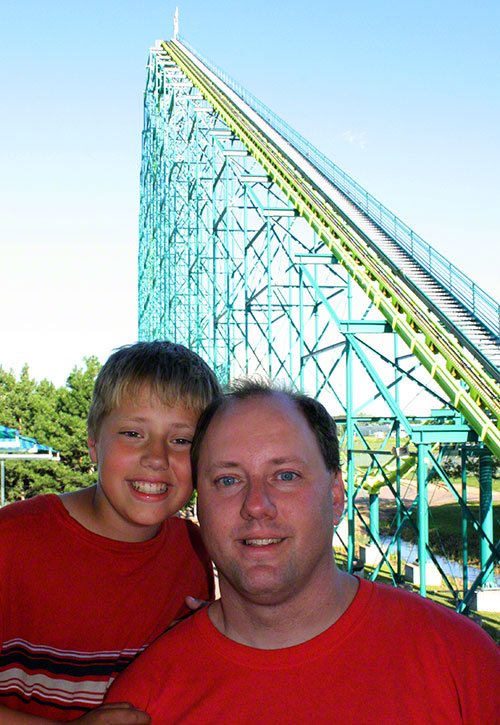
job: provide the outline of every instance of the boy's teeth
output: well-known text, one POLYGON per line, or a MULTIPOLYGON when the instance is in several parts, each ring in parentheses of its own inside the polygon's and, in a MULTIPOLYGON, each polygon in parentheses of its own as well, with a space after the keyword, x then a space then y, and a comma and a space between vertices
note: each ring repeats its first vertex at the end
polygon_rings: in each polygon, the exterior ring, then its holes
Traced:
POLYGON ((167 489, 167 483, 155 483, 139 481, 132 481, 131 485, 133 489, 139 492, 150 494, 159 494, 164 493, 167 489))
POLYGON ((254 546, 264 546, 281 542, 283 540, 280 538, 268 538, 266 539, 245 539, 244 541, 245 545, 254 546))

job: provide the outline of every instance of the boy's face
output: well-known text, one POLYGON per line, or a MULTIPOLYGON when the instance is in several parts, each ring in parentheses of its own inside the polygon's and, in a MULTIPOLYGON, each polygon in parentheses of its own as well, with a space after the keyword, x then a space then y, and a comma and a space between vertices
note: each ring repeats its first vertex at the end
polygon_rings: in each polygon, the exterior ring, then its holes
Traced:
POLYGON ((94 507, 96 530, 104 536, 123 541, 144 541, 153 537, 157 532, 162 521, 175 513, 187 503, 192 493, 190 448, 199 413, 181 406, 169 407, 150 394, 148 387, 144 386, 136 396, 125 396, 120 405, 104 418, 96 440, 89 436, 88 443, 91 460, 98 464, 98 479, 94 507))

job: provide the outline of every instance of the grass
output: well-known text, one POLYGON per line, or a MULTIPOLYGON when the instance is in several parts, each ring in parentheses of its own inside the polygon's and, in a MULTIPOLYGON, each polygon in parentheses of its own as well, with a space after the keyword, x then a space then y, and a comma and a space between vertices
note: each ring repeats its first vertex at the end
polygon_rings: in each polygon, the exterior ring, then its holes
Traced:
MULTIPOLYGON (((477 476, 472 474, 467 473, 467 486, 469 486, 478 489, 479 487, 479 480, 477 476)), ((451 476, 450 479, 459 492, 461 490, 461 477, 455 477, 451 476)), ((492 483, 492 490, 496 492, 500 492, 500 478, 493 478, 492 483)))

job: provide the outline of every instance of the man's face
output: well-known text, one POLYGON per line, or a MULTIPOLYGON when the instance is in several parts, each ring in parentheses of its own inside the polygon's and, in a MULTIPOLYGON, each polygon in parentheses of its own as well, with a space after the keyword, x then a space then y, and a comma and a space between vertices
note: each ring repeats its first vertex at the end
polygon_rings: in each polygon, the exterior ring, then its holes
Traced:
POLYGON ((340 474, 333 474, 326 469, 315 435, 297 406, 280 393, 269 395, 260 395, 232 403, 216 415, 210 425, 201 448, 198 469, 198 513, 205 543, 218 568, 223 596, 230 590, 247 600, 263 603, 280 603, 300 593, 315 593, 332 565, 332 543, 333 523, 339 519, 343 508, 343 486, 340 474))

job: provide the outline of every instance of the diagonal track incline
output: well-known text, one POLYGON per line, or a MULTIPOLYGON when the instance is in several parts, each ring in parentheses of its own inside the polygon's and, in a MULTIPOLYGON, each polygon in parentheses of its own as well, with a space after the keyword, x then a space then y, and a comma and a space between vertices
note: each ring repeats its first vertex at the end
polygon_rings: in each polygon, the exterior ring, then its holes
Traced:
POLYGON ((448 396, 452 404, 464 417, 494 454, 500 459, 500 386, 485 370, 473 353, 467 350, 420 298, 414 287, 392 269, 387 259, 357 224, 353 223, 325 190, 328 185, 318 183, 314 167, 250 107, 177 41, 162 44, 166 62, 174 61, 211 104, 226 124, 260 163, 274 182, 278 185, 380 311, 396 333, 402 338, 419 361, 448 396))

